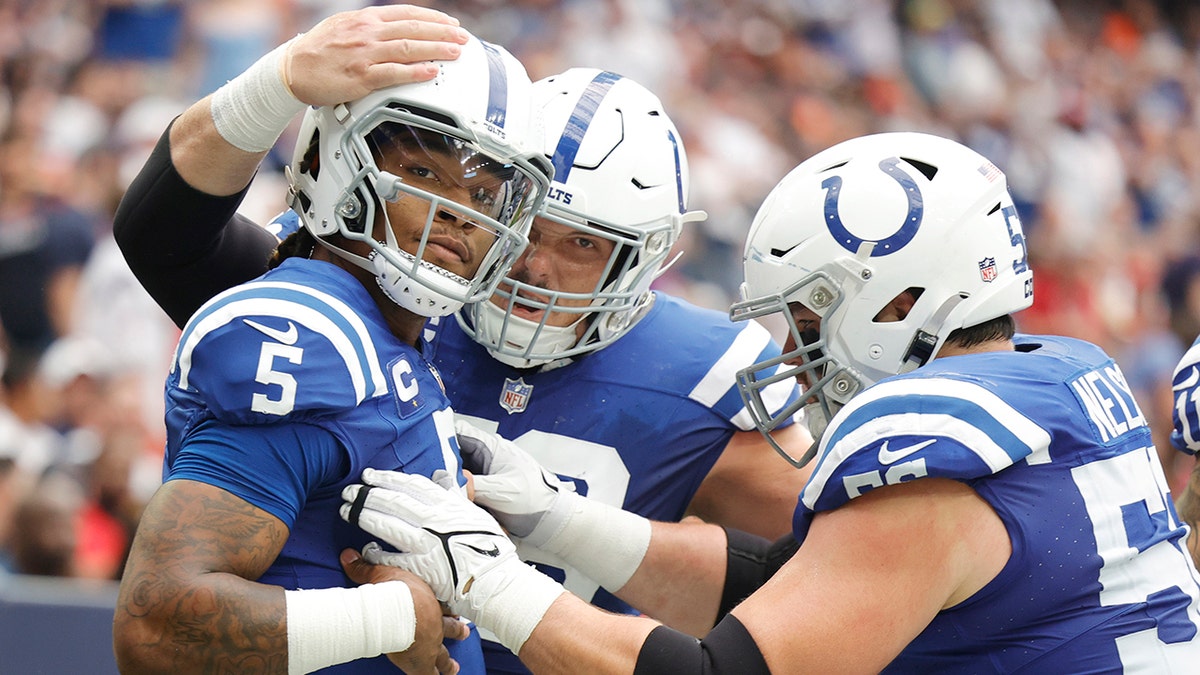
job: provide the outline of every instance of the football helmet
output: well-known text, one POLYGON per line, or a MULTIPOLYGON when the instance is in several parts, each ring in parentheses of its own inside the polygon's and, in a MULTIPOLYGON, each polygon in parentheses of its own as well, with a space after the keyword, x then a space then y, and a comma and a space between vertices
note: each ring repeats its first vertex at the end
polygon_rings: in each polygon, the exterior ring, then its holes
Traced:
POLYGON ((545 127, 543 150, 554 166, 553 182, 538 217, 614 242, 613 250, 591 290, 572 293, 536 285, 508 276, 491 300, 466 307, 459 317, 463 329, 501 361, 517 367, 533 367, 602 348, 631 329, 651 301, 650 286, 661 270, 685 222, 704 220, 703 211, 687 211, 688 163, 680 135, 656 96, 638 83, 611 72, 588 68, 575 68, 533 84, 535 105, 542 111, 545 127), (552 312, 578 315, 568 326, 555 326, 547 324, 552 312), (536 321, 513 314, 516 307, 542 312, 536 321), (576 331, 580 322, 586 322, 582 334, 576 331))
POLYGON ((288 203, 299 215, 302 225, 339 256, 375 274, 381 288, 396 304, 422 316, 443 316, 457 311, 463 304, 487 298, 526 245, 532 218, 545 195, 552 169, 540 150, 540 117, 531 105, 530 81, 522 65, 505 50, 471 37, 457 60, 439 63, 439 73, 433 80, 377 90, 353 102, 307 110, 288 172, 288 203), (472 278, 464 278, 425 259, 431 236, 437 239, 435 222, 465 222, 494 233, 495 239, 472 278), (383 201, 418 200, 428 206, 423 235, 404 246, 397 240, 383 201), (350 251, 329 236, 337 234, 349 241, 366 242, 371 252, 365 257, 350 251))
POLYGON ((786 455, 769 433, 803 408, 813 438, 819 440, 830 418, 853 396, 884 377, 912 370, 935 356, 951 332, 1024 309, 1032 304, 1032 273, 1027 263, 1025 237, 1003 173, 987 159, 955 141, 919 133, 884 133, 857 138, 831 147, 798 165, 772 190, 754 218, 745 248, 742 300, 730 309, 734 321, 782 313, 796 349, 738 372, 739 389, 759 429, 788 460, 800 467, 816 452, 816 444, 799 460, 786 455), (760 396, 765 387, 787 377, 808 384, 805 397, 773 415, 760 396), (918 297, 905 320, 881 321, 879 311, 907 289, 918 297), (820 317, 819 329, 797 324, 788 303, 799 303, 820 317))

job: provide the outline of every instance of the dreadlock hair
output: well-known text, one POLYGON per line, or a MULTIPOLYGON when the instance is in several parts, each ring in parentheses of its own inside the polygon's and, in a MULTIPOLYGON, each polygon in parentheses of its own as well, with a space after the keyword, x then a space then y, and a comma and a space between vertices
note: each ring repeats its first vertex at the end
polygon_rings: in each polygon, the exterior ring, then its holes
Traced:
POLYGON ((274 269, 286 259, 293 257, 299 257, 306 258, 310 257, 317 244, 316 239, 307 228, 300 228, 282 241, 276 248, 268 262, 268 269, 274 269))

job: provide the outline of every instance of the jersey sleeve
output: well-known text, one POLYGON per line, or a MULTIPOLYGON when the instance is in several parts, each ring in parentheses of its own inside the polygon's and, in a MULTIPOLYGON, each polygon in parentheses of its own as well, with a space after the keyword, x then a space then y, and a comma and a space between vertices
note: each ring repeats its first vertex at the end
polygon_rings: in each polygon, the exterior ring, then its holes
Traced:
MULTIPOLYGON (((728 341, 724 352, 716 356, 711 366, 689 394, 689 398, 705 404, 715 412, 731 422, 739 430, 746 431, 755 429, 755 424, 741 397, 737 381, 737 372, 755 363, 776 357, 782 352, 765 327, 755 321, 733 324, 726 319, 724 327, 715 327, 705 333, 715 342, 727 337, 728 341)), ((763 392, 764 402, 773 415, 800 396, 799 388, 794 380, 788 379, 773 384, 763 392)), ((790 421, 780 426, 790 425, 790 421)))
POLYGON ((1173 429, 1170 436, 1170 441, 1175 448, 1188 454, 1195 455, 1200 452, 1200 336, 1182 358, 1173 375, 1173 386, 1174 405, 1173 412, 1173 429))
POLYGON ((796 519, 798 539, 806 532, 808 522, 815 513, 835 509, 872 489, 924 477, 943 477, 967 482, 997 473, 1021 460, 1047 461, 1051 434, 988 389, 970 381, 937 377, 933 378, 897 378, 883 381, 854 398, 839 414, 823 436, 819 460, 801 496, 796 519))
POLYGON ((217 419, 228 424, 269 424, 284 421, 301 421, 354 408, 364 401, 388 392, 388 386, 372 337, 360 317, 340 301, 298 284, 255 282, 226 292, 201 309, 185 327, 179 343, 171 385, 199 397, 217 419))
POLYGON ((333 434, 318 427, 302 424, 235 426, 210 421, 196 427, 164 474, 164 480, 189 479, 218 487, 277 517, 291 529, 309 495, 323 485, 337 485, 350 469, 347 454, 333 434))

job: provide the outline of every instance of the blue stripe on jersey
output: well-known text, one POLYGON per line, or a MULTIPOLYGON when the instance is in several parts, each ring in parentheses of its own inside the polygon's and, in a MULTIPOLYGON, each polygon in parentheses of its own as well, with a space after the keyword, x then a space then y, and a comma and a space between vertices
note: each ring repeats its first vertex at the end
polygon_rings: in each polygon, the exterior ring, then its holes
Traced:
POLYGON ((813 504, 838 466, 856 452, 895 435, 897 421, 901 421, 906 437, 918 433, 953 439, 976 454, 994 473, 1022 459, 1034 464, 1048 461, 1049 433, 987 389, 969 382, 940 378, 922 378, 912 374, 882 381, 853 399, 836 417, 822 438, 822 451, 812 479, 802 495, 806 504, 813 504))
POLYGON ((565 183, 572 168, 584 135, 601 102, 621 76, 604 70, 595 76, 583 92, 566 124, 553 155, 554 177, 555 182, 565 183))
POLYGON ((208 333, 245 316, 274 316, 299 323, 327 338, 342 357, 354 384, 358 401, 386 393, 387 382, 373 341, 362 319, 345 303, 323 292, 295 284, 282 282, 251 282, 220 294, 201 307, 185 327, 177 348, 176 363, 181 370, 179 384, 181 388, 187 388, 192 351, 208 333))
MULTIPOLYGON (((856 410, 845 418, 835 434, 829 440, 830 446, 834 445, 849 433, 859 433, 871 427, 873 423, 891 415, 908 415, 920 418, 928 418, 930 425, 914 424, 909 429, 929 430, 931 435, 942 435, 939 420, 947 418, 964 423, 979 430, 1007 454, 1011 461, 1015 462, 1031 454, 1035 449, 975 402, 951 396, 933 396, 926 393, 908 396, 893 396, 873 402, 856 410)), ((881 428, 878 433, 879 438, 890 436, 889 428, 881 428)))
POLYGON ((506 121, 508 85, 507 80, 507 72, 502 55, 496 47, 484 41, 480 41, 488 58, 489 72, 489 96, 486 117, 487 121, 503 129, 506 121))
POLYGON ((672 146, 675 162, 675 172, 677 192, 678 209, 681 213, 686 210, 682 172, 679 142, 674 133, 668 130, 668 137, 672 146))

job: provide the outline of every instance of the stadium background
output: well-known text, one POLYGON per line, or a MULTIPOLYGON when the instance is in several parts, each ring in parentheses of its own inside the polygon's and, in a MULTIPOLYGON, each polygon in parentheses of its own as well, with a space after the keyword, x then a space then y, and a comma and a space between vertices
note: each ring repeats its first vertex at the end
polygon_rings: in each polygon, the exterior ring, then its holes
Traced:
MULTIPOLYGON (((786 171, 814 151, 855 135, 886 130, 924 130, 957 138, 992 158, 1007 174, 1030 240, 1037 280, 1036 305, 1019 317, 1021 331, 1063 333, 1094 341, 1115 354, 1155 429, 1171 485, 1179 487, 1193 464, 1167 448, 1170 370, 1200 329, 1200 6, 1186 0, 466 0, 434 3, 481 37, 508 47, 537 79, 575 65, 599 66, 634 78, 660 95, 684 137, 692 164, 692 206, 709 211, 710 220, 685 232, 682 257, 656 285, 706 306, 725 309, 736 296, 743 239, 758 202, 786 171)), ((170 117, 232 77, 276 44, 333 12, 362 4, 335 0, 88 0, 0 0, 0 511, 0 673, 113 672, 109 630, 115 578, 140 509, 157 484, 162 437, 161 384, 177 332, 132 280, 110 238, 111 216, 122 191, 170 117)), ((282 208, 282 166, 292 139, 286 134, 263 168, 243 211, 262 222, 282 208)))

